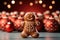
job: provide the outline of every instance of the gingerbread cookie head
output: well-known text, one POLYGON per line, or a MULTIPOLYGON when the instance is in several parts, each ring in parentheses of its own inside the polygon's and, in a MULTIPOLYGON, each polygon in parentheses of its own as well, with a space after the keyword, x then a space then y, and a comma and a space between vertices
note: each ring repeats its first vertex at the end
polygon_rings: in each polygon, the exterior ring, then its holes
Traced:
POLYGON ((26 21, 34 21, 35 19, 35 17, 33 13, 31 12, 29 12, 25 14, 24 19, 26 21))

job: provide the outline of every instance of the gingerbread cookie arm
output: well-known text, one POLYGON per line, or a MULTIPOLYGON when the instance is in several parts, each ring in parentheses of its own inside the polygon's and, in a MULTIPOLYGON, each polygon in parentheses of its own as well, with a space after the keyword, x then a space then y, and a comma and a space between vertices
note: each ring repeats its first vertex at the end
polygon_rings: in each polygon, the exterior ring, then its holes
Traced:
POLYGON ((39 21, 35 21, 35 25, 38 26, 40 25, 40 22, 39 21))
POLYGON ((23 20, 21 23, 22 28, 23 27, 24 27, 25 22, 23 20))

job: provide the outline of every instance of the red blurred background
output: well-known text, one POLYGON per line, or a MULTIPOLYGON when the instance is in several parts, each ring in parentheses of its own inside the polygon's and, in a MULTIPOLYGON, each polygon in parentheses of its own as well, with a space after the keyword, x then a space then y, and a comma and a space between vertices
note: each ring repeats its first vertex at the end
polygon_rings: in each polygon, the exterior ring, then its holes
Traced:
POLYGON ((15 2, 15 4, 11 4, 11 1, 13 0, 0 0, 0 11, 4 11, 3 10, 10 12, 13 11, 18 11, 18 12, 22 11, 27 12, 31 11, 34 12, 44 12, 46 10, 50 10, 52 12, 53 11, 60 10, 60 5, 59 7, 60 3, 60 0, 42 0, 44 2, 41 4, 37 3, 39 4, 35 4, 35 1, 40 1, 38 0, 14 0, 15 2), (7 7, 8 4, 12 5, 11 6, 11 8, 9 10, 7 7), (44 8, 41 6, 44 4, 46 4, 46 7, 44 8), (22 1, 23 2, 21 6, 19 3, 19 1, 22 1), (30 6, 29 3, 32 2, 33 4, 33 6, 30 6), (49 9, 49 6, 52 5, 53 8, 51 9, 49 9), (52 3, 50 2, 55 1, 55 4, 50 4, 52 3), (4 2, 7 2, 7 5, 4 5, 4 2))

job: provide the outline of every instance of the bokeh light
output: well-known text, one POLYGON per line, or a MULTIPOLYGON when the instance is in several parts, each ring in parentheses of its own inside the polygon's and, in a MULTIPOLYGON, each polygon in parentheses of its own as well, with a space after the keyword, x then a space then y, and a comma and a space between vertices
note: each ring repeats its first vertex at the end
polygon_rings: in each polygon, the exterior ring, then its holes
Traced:
POLYGON ((10 3, 9 5, 8 3, 7 8, 10 9, 11 7, 10 3))
POLYGON ((55 15, 55 12, 52 12, 52 15, 55 15))
POLYGON ((38 11, 37 16, 42 16, 43 14, 39 12, 38 11))
POLYGON ((2 11, 2 14, 5 14, 6 12, 7 11, 2 11))
POLYGON ((11 2, 11 4, 15 4, 15 1, 13 0, 11 2))
POLYGON ((42 4, 44 2, 41 0, 39 0, 39 4, 42 4))
POLYGON ((47 10, 43 13, 45 14, 49 14, 50 12, 51 11, 47 10))
POLYGON ((5 12, 7 13, 5 14, 9 16, 9 12, 5 12))
POLYGON ((21 10, 20 15, 24 15, 24 12, 22 11, 21 10))
POLYGON ((14 14, 18 14, 18 12, 16 11, 14 11, 14 14))
POLYGON ((59 14, 60 12, 59 10, 56 10, 56 13, 59 14))
POLYGON ((46 4, 44 4, 41 6, 45 8, 46 6, 46 4))
POLYGON ((23 3, 24 2, 20 1, 19 4, 22 5, 23 3))
POLYGON ((55 4, 55 1, 53 0, 52 3, 53 4, 55 4))
POLYGON ((53 8, 51 4, 49 7, 49 9, 52 9, 53 8))
POLYGON ((38 4, 38 1, 35 1, 35 4, 38 4))
POLYGON ((33 4, 34 3, 30 2, 30 6, 33 6, 33 4))
POLYGON ((7 2, 2 3, 5 5, 7 5, 7 2))

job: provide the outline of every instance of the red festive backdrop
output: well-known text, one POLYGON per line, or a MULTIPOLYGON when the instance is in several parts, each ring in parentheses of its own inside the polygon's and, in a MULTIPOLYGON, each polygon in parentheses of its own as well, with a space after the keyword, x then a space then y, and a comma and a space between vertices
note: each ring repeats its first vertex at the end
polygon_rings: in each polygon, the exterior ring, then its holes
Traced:
POLYGON ((13 0, 1 0, 3 1, 0 0, 0 11, 4 11, 3 10, 11 12, 9 11, 20 11, 18 12, 22 11, 26 12, 30 11, 37 12, 44 12, 46 10, 50 10, 52 12, 53 11, 60 10, 60 7, 59 9, 60 5, 59 7, 60 1, 58 0, 42 0, 42 4, 37 3, 36 5, 35 1, 39 1, 40 0, 14 0, 15 2, 15 4, 11 4, 11 1, 13 0), (11 6, 11 8, 9 10, 7 7, 8 4, 12 5, 11 6), (45 8, 41 6, 44 4, 46 4, 46 7, 45 8), (33 4, 33 6, 30 6, 29 3, 32 2, 33 4), (50 4, 53 8, 51 9, 49 9, 50 4), (55 1, 55 4, 50 3, 53 1, 55 1), (22 5, 19 4, 20 1, 22 2, 22 5), (4 2, 7 2, 6 6, 5 4, 4 6, 4 2))

